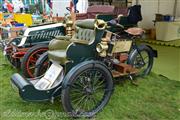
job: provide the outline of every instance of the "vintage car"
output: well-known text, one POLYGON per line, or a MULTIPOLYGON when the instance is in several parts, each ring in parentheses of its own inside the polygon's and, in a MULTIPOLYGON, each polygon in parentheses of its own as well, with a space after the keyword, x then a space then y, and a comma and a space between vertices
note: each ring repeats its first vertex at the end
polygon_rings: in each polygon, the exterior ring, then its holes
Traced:
POLYGON ((51 23, 49 24, 45 24, 29 27, 23 31, 22 31, 20 36, 15 38, 9 42, 7 42, 4 48, 4 54, 12 65, 17 68, 21 68, 24 76, 27 77, 33 77, 34 65, 36 62, 36 61, 41 54, 48 50, 48 45, 50 41, 51 40, 57 36, 61 35, 65 35, 65 28, 64 24, 60 23, 51 23))
MULTIPOLYGON (((40 101, 51 100, 53 101, 56 96, 61 96, 61 100, 63 105, 64 110, 72 117, 92 117, 104 108, 110 99, 114 89, 113 80, 115 78, 120 78, 125 75, 129 76, 131 78, 136 75, 140 73, 145 75, 149 74, 153 65, 153 60, 155 55, 152 49, 145 45, 135 45, 132 41, 136 40, 116 39, 113 33, 106 30, 106 22, 99 20, 90 19, 84 20, 76 21, 75 28, 75 32, 72 38, 65 36, 61 36, 57 38, 52 40, 49 45, 48 56, 52 64, 43 76, 37 78, 31 79, 25 78, 16 72, 11 78, 12 85, 17 88, 22 99, 26 101, 40 101), (130 55, 125 60, 123 56, 124 53, 129 53, 130 55)), ((136 31, 135 29, 130 29, 125 31, 134 38, 142 34, 141 30, 136 31)))

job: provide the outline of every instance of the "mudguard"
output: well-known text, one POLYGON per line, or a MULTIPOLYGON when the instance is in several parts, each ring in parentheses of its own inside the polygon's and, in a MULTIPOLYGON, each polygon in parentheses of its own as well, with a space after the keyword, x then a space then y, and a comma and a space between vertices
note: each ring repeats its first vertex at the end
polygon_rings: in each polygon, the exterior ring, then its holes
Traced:
MULTIPOLYGON (((107 68, 107 69, 111 74, 111 72, 103 62, 92 60, 87 60, 89 61, 85 61, 80 63, 75 66, 68 72, 63 80, 62 85, 62 89, 66 89, 66 88, 68 85, 68 79, 70 79, 70 77, 74 74, 75 74, 76 71, 82 67, 87 65, 90 64, 92 65, 92 67, 98 64, 99 65, 101 65, 107 68)), ((112 78, 112 73, 111 76, 112 78)))
MULTIPOLYGON (((28 80, 22 77, 20 74, 16 73, 11 77, 11 81, 13 85, 14 86, 18 88, 19 94, 22 99, 26 101, 42 101, 51 100, 52 96, 52 93, 54 96, 59 96, 60 94, 60 89, 57 91, 56 89, 60 87, 60 85, 58 85, 55 87, 51 89, 45 90, 40 90, 36 89, 32 83, 28 80), (54 92, 55 90, 56 92, 56 94, 53 94, 54 92)), ((32 81, 35 82, 39 79, 35 79, 35 80, 32 81)))

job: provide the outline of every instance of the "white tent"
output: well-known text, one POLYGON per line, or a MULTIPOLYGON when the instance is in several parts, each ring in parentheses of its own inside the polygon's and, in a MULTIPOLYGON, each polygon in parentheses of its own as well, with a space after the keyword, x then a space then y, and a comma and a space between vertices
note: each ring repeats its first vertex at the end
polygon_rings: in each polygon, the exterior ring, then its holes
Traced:
POLYGON ((180 18, 180 0, 132 0, 133 2, 133 4, 141 4, 142 8, 141 10, 142 10, 143 21, 140 24, 140 26, 146 28, 150 28, 154 27, 154 23, 151 21, 155 20, 155 14, 157 13, 165 15, 171 15, 176 17, 177 19, 180 18))
MULTIPOLYGON (((59 15, 57 16, 63 17, 65 13, 69 13, 69 12, 66 8, 70 6, 70 1, 72 0, 54 0, 52 1, 53 11, 53 16, 59 15)), ((88 0, 79 0, 77 4, 77 9, 79 12, 80 13, 86 13, 88 6, 88 0)))

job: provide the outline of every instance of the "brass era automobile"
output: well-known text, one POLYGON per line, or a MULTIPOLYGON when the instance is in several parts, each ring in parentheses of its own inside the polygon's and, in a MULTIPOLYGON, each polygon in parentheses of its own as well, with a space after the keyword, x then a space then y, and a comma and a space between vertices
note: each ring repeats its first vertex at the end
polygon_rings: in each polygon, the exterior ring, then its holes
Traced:
POLYGON ((40 55, 44 52, 48 50, 48 45, 50 40, 52 40, 56 36, 65 34, 65 29, 63 24, 61 23, 53 23, 49 24, 46 24, 34 26, 28 28, 20 33, 23 34, 19 36, 6 43, 4 49, 4 54, 12 65, 16 68, 21 68, 24 76, 27 77, 33 77, 34 66, 38 57, 38 55, 40 55))
MULTIPOLYGON (((145 45, 136 46, 131 40, 122 39, 118 39, 115 34, 106 30, 107 23, 102 20, 86 19, 88 20, 82 20, 76 21, 75 28, 75 32, 72 38, 65 36, 60 36, 57 38, 52 40, 49 45, 48 56, 52 63, 44 75, 40 77, 32 79, 26 79, 17 73, 13 75, 11 79, 12 85, 19 89, 19 94, 23 100, 30 101, 39 101, 52 100, 56 97, 61 95, 61 99, 64 109, 70 116, 75 117, 91 117, 103 109, 108 102, 113 92, 113 78, 118 78, 125 75, 132 77, 132 76, 140 73, 146 75, 150 72, 153 64, 153 57, 155 56, 153 50, 149 47, 145 45), (126 55, 128 52, 128 58, 126 55)), ((139 36, 143 31, 137 32, 133 32, 133 28, 126 31, 134 37, 139 36)))
POLYGON ((3 47, 4 53, 4 54, 12 65, 17 68, 21 68, 23 76, 28 78, 32 78, 34 77, 34 73, 36 61, 39 57, 42 54, 48 50, 48 45, 51 40, 56 37, 64 35, 71 36, 72 27, 71 27, 73 24, 71 20, 70 21, 70 17, 67 13, 64 18, 64 22, 62 23, 49 23, 33 26, 30 27, 21 33, 22 35, 14 39, 9 42, 3 42, 4 48, 3 47))

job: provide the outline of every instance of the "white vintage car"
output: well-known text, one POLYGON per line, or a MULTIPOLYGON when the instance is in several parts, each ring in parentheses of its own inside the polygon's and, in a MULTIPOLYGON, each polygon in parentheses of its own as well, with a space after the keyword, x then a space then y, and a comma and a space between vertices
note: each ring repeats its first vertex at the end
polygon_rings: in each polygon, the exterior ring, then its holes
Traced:
POLYGON ((4 54, 8 59, 13 66, 17 68, 21 68, 23 72, 24 76, 29 77, 33 77, 34 67, 36 61, 41 54, 48 50, 48 45, 50 41, 51 40, 57 36, 64 35, 65 35, 65 27, 63 23, 48 23, 50 24, 45 24, 41 25, 28 27, 28 28, 21 32, 21 36, 18 37, 5 44, 4 50, 4 54))

